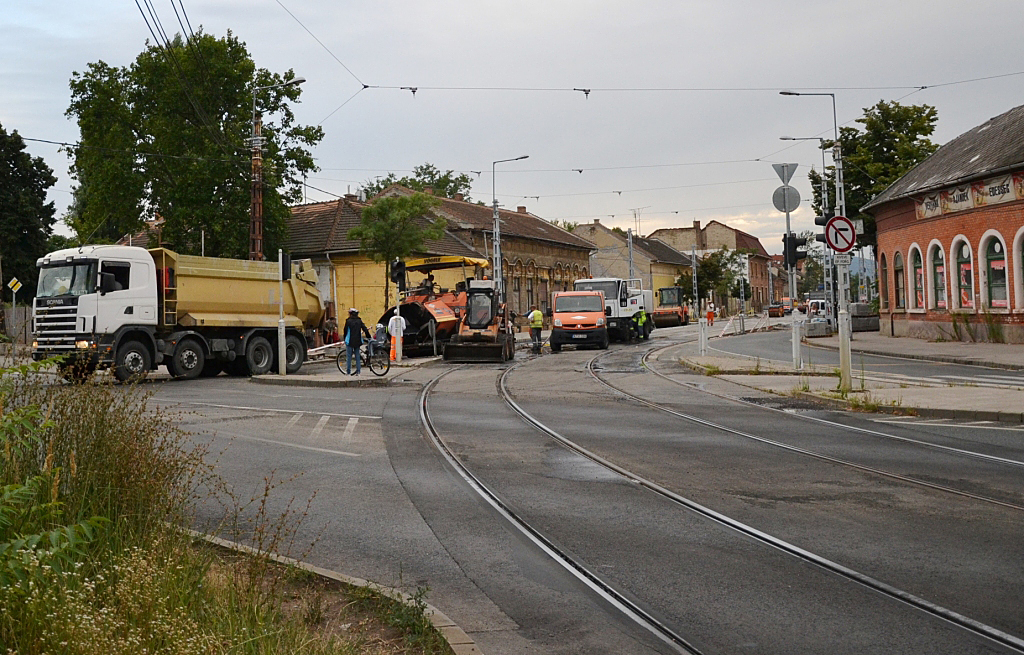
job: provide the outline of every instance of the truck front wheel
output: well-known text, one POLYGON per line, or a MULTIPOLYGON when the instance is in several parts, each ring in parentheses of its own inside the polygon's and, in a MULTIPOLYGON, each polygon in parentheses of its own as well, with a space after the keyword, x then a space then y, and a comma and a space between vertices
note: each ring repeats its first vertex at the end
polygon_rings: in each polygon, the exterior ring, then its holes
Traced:
POLYGON ((253 336, 247 345, 245 360, 251 375, 262 375, 269 372, 273 364, 274 359, 273 354, 273 350, 269 341, 265 338, 261 336, 253 336))
POLYGON ((142 380, 147 374, 151 367, 151 357, 147 348, 140 342, 134 340, 123 343, 118 349, 113 369, 114 377, 123 382, 133 382, 142 380))
POLYGON ((202 346, 194 339, 189 338, 183 340, 178 343, 171 358, 167 364, 169 373, 175 378, 192 379, 199 377, 203 370, 205 363, 205 357, 202 346))

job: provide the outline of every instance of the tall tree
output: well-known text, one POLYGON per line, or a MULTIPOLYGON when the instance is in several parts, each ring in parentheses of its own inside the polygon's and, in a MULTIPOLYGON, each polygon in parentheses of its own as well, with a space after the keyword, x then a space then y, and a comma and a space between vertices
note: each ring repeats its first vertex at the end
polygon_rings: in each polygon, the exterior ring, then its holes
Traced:
POLYGON ((380 197, 362 210, 360 225, 349 230, 347 238, 360 241, 360 251, 368 255, 376 262, 386 262, 384 307, 390 304, 390 264, 396 259, 404 258, 421 249, 425 241, 440 239, 444 234, 446 223, 444 217, 434 216, 430 210, 441 203, 440 199, 421 193, 408 196, 392 196, 380 197))
POLYGON ((465 201, 471 201, 469 194, 472 184, 470 176, 464 173, 456 174, 453 170, 448 170, 442 173, 438 168, 428 162, 422 165, 414 167, 412 176, 397 177, 394 173, 390 173, 386 176, 367 181, 363 186, 368 196, 376 195, 393 184, 404 186, 413 190, 423 192, 427 189, 431 189, 434 195, 441 197, 454 198, 456 193, 461 193, 465 201))
POLYGON ((323 138, 322 128, 297 125, 289 103, 298 101, 301 91, 297 86, 255 90, 294 79, 292 71, 281 75, 256 67, 243 42, 230 34, 220 39, 199 31, 187 40, 178 34, 166 44, 148 46, 129 67, 112 67, 102 61, 88 65, 84 73, 75 72, 71 80, 71 104, 66 113, 78 121, 82 143, 75 151, 71 172, 78 181, 69 222, 83 241, 112 241, 142 228, 145 219, 163 218, 162 239, 178 251, 198 254, 204 232, 207 252, 220 256, 243 257, 248 253, 251 168, 248 140, 252 130, 253 95, 263 119, 263 204, 265 252, 273 252, 285 238, 288 203, 300 202, 302 174, 317 170, 309 149, 323 138))
MULTIPOLYGON (((856 120, 863 128, 841 127, 839 138, 843 160, 846 211, 849 218, 864 220, 865 230, 858 240, 859 245, 873 247, 876 243, 876 229, 873 217, 860 211, 861 207, 936 150, 938 146, 927 138, 934 132, 937 115, 936 109, 928 105, 903 105, 883 100, 864 110, 864 115, 856 120)), ((813 208, 821 215, 820 173, 812 170, 809 176, 814 193, 813 208)), ((825 181, 829 189, 830 204, 835 205, 835 184, 834 167, 829 167, 825 174, 825 181)), ((833 147, 835 141, 827 140, 821 146, 829 150, 833 147)))
POLYGON ((57 183, 52 170, 40 157, 33 157, 25 151, 25 142, 16 130, 9 134, 0 125, 0 271, 3 296, 7 295, 6 283, 13 277, 17 277, 24 286, 20 293, 22 298, 31 298, 35 293, 37 274, 34 260, 48 252, 47 241, 52 232, 55 212, 54 203, 46 201, 47 189, 57 183))
MULTIPOLYGON (((741 274, 742 256, 745 250, 731 250, 724 247, 710 253, 697 261, 697 274, 698 294, 700 299, 711 299, 713 294, 717 294, 720 299, 730 295, 734 287, 738 298, 738 289, 737 280, 741 274)), ((679 277, 676 281, 676 285, 682 288, 684 297, 688 300, 700 300, 692 298, 692 278, 687 275, 679 277)))

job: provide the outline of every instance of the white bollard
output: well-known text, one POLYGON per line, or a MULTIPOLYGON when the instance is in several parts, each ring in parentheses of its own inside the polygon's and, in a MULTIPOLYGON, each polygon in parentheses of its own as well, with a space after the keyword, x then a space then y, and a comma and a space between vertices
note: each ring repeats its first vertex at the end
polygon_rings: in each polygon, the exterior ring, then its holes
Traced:
POLYGON ((840 354, 840 391, 851 391, 852 385, 851 320, 849 313, 846 309, 842 309, 839 313, 838 322, 840 342, 839 352, 840 354))
POLYGON ((699 354, 703 356, 707 355, 708 344, 707 323, 707 318, 699 318, 699 354))

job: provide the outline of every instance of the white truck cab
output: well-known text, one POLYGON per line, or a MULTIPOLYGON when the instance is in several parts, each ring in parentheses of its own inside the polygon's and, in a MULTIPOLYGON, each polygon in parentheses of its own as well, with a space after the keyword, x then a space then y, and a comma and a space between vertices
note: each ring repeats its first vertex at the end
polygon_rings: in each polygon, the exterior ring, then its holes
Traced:
POLYGON ((654 307, 653 291, 642 289, 642 279, 601 278, 577 279, 574 284, 574 289, 578 291, 599 291, 604 292, 608 334, 611 339, 626 342, 630 342, 632 331, 636 330, 639 338, 647 339, 654 326, 651 314, 654 307))

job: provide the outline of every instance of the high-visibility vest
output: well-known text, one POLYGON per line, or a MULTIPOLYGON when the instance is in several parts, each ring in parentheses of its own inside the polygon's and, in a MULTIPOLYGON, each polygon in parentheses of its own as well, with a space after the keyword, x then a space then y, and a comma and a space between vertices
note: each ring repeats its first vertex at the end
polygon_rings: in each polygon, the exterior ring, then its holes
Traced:
POLYGON ((530 314, 530 324, 531 328, 543 328, 543 314, 538 310, 533 310, 530 314))

